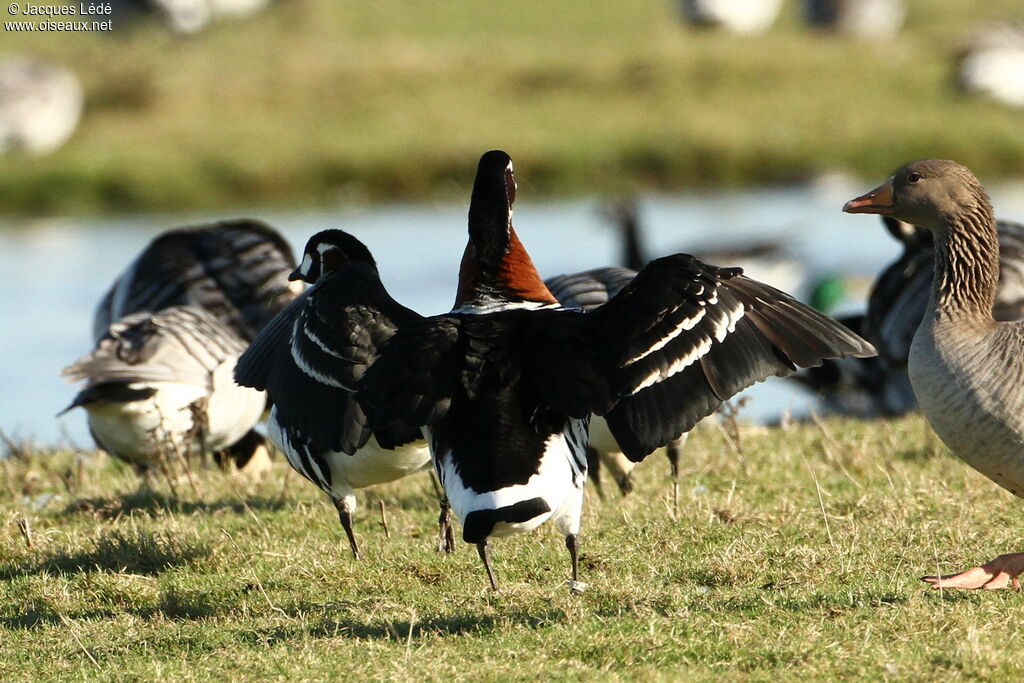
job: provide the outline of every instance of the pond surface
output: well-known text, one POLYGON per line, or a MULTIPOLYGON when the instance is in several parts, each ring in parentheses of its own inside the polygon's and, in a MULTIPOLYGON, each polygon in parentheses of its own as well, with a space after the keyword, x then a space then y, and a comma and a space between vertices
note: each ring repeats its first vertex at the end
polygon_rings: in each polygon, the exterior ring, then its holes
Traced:
MULTIPOLYGON (((298 253, 312 232, 338 226, 360 237, 376 255, 385 285, 398 300, 426 315, 446 312, 453 301, 459 261, 466 241, 466 204, 400 205, 334 211, 298 212, 239 211, 227 214, 118 216, 105 218, 0 219, 0 401, 0 429, 8 435, 45 445, 70 444, 92 447, 82 410, 58 418, 54 415, 68 404, 77 390, 59 377, 60 369, 90 350, 93 308, 115 277, 154 235, 166 228, 244 215, 264 220, 280 230, 298 253)), ((729 192, 673 197, 645 197, 641 203, 641 215, 650 253, 657 255, 679 251, 703 252, 766 239, 787 243, 807 282, 828 274, 858 275, 864 284, 900 251, 874 217, 843 215, 841 204, 872 185, 839 183, 806 188, 729 192)), ((617 263, 620 239, 601 214, 598 200, 532 204, 521 197, 515 212, 516 229, 544 277, 617 263)), ((775 420, 785 412, 804 413, 814 401, 788 382, 775 379, 753 387, 743 417, 759 421, 775 420)), ((1024 220, 1024 185, 998 187, 993 194, 999 217, 1024 220)), ((855 308, 864 294, 864 285, 844 307, 855 308)))

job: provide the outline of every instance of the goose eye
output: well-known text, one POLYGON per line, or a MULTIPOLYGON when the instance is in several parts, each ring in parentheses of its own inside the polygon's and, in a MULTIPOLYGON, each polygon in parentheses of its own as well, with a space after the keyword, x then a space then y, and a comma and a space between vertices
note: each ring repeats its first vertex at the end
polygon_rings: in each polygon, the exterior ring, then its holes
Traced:
POLYGON ((907 181, 912 184, 917 182, 923 178, 918 172, 913 172, 907 175, 907 181))

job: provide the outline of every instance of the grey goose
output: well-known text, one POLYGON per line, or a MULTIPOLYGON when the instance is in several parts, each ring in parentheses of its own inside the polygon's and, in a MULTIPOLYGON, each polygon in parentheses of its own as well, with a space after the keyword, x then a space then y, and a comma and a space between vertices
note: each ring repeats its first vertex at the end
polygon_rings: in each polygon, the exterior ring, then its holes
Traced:
MULTIPOLYGON (((912 343, 909 356, 909 376, 922 413, 948 448, 973 468, 1016 495, 1024 496, 1024 321, 997 322, 992 315, 999 275, 999 244, 992 206, 982 185, 965 166, 950 160, 927 160, 907 164, 876 189, 845 204, 844 212, 884 214, 930 230, 935 238, 934 277, 928 304, 912 343)), ((1012 553, 955 575, 924 577, 934 588, 988 588, 1019 587, 1018 575, 1024 568, 1024 553, 1012 553)))
MULTIPOLYGON (((904 247, 900 256, 883 270, 874 281, 864 314, 840 320, 874 345, 878 353, 876 358, 828 360, 822 366, 794 376, 818 394, 832 411, 846 414, 898 416, 916 409, 917 405, 907 372, 907 364, 913 337, 925 313, 932 288, 934 265, 934 244, 931 231, 887 216, 881 216, 885 229, 904 247)), ((999 248, 999 279, 992 314, 997 321, 1024 319, 1024 224, 998 219, 996 225, 999 248)))

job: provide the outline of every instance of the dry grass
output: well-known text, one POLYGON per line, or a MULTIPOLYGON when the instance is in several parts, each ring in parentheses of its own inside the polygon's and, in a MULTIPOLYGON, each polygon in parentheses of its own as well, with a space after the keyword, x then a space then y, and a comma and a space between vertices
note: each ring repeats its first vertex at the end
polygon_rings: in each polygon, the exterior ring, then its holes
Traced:
POLYGON ((568 594, 568 558, 554 529, 494 543, 494 557, 502 592, 491 594, 474 551, 465 545, 451 558, 432 552, 436 512, 428 478, 413 478, 364 494, 356 525, 366 559, 353 562, 331 506, 280 462, 264 482, 249 485, 214 470, 201 473, 198 496, 185 486, 179 499, 164 490, 138 491, 134 474, 99 455, 59 454, 4 461, 0 483, 0 592, 0 678, 7 680, 102 678, 131 679, 430 679, 645 678, 705 680, 791 678, 1004 679, 1020 674, 1024 659, 1019 649, 1021 596, 1014 592, 941 593, 927 590, 917 577, 973 563, 1019 547, 1019 503, 945 453, 919 417, 889 422, 828 421, 785 429, 743 428, 739 455, 714 425, 698 429, 687 448, 679 513, 672 512, 666 462, 657 454, 641 466, 634 495, 588 500, 582 539, 584 595, 568 594), (386 539, 376 512, 376 500, 386 501, 391 538, 386 539), (27 547, 18 520, 27 519, 34 545, 27 547))

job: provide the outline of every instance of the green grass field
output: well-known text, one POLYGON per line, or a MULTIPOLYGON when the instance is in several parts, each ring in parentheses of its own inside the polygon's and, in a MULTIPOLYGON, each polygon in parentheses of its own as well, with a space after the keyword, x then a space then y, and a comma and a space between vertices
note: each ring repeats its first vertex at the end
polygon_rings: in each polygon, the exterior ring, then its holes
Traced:
POLYGON ((533 0, 518 3, 410 2, 341 3, 335 0, 290 0, 251 20, 224 22, 195 39, 171 38, 156 26, 116 27, 112 34, 3 33, 4 53, 26 51, 72 66, 84 83, 88 106, 79 130, 66 146, 48 158, 0 158, 0 213, 202 209, 274 205, 287 206, 461 195, 481 151, 503 147, 516 159, 534 196, 800 181, 835 168, 875 179, 913 157, 951 157, 970 165, 983 180, 1022 173, 1024 159, 1021 112, 959 93, 953 86, 953 55, 974 23, 1020 14, 1020 0, 909 0, 909 22, 898 40, 875 44, 810 33, 799 22, 798 2, 788 1, 778 24, 764 36, 745 38, 688 29, 679 21, 672 0, 596 0, 579 6, 533 0))
POLYGON ((426 475, 363 494, 356 527, 366 558, 353 561, 332 507, 282 462, 256 486, 207 470, 194 491, 179 481, 180 498, 171 498, 164 483, 140 493, 135 475, 100 455, 39 453, 0 461, 0 680, 127 680, 563 679, 762 680, 792 679, 1009 680, 1024 668, 1020 646, 1022 597, 1016 592, 940 592, 928 590, 918 576, 965 566, 1020 547, 1020 503, 945 453, 919 416, 891 422, 828 421, 782 429, 744 427, 738 452, 714 423, 698 427, 687 449, 678 514, 673 515, 666 461, 657 454, 638 469, 637 491, 627 498, 589 496, 581 535, 583 580, 591 585, 581 596, 568 593, 568 556, 554 528, 493 544, 501 593, 491 593, 473 548, 463 544, 450 558, 433 553, 436 506, 426 475), (385 500, 390 538, 386 537, 376 510, 385 500), (16 521, 27 518, 33 545, 28 547, 16 521))

